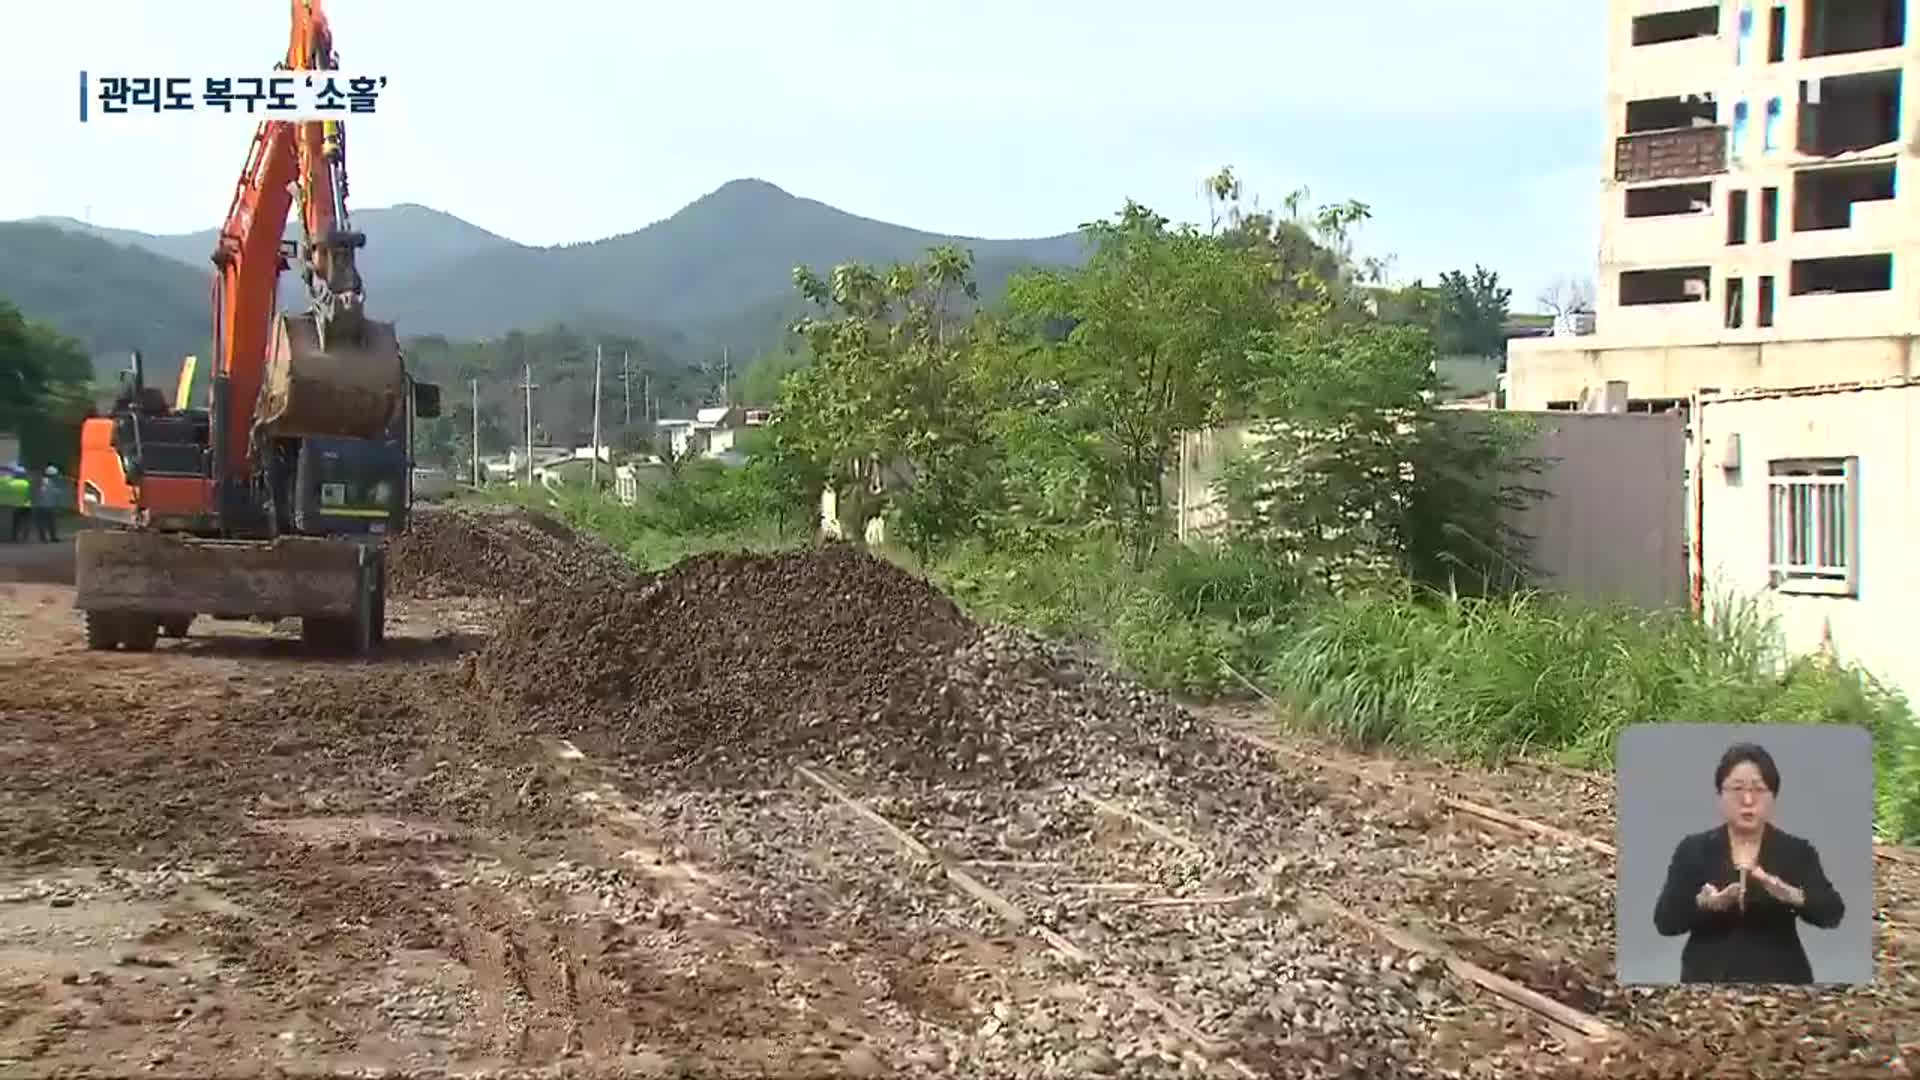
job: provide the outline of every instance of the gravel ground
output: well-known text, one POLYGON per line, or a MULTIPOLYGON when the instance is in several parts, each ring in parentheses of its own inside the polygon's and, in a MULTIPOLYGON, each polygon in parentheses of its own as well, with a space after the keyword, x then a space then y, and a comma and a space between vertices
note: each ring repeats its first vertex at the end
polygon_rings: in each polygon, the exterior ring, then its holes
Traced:
POLYGON ((549 521, 485 516, 450 518, 397 563, 426 602, 396 636, 405 663, 313 666, 252 640, 190 639, 145 656, 88 654, 45 597, 11 605, 32 653, 3 663, 17 694, 0 728, 0 1066, 29 1073, 446 1070, 489 1076, 539 1064, 604 1075, 1509 1077, 1902 1075, 1888 1060, 1920 1032, 1920 978, 1907 951, 1887 949, 1876 988, 1848 993, 1623 992, 1612 985, 1611 860, 1586 848, 1487 831, 1446 809, 1451 790, 1606 835, 1577 803, 1585 780, 1542 769, 1524 783, 1421 763, 1388 763, 1385 784, 1310 759, 1279 761, 1069 652, 970 624, 925 584, 849 550, 695 560, 655 579, 631 575, 549 521), (1563 1053, 1555 1026, 1492 995, 1445 962, 1344 918, 1330 903, 1430 940, 1624 1031, 1611 1052, 1563 1053), (550 543, 568 580, 530 577, 514 551, 550 543), (910 837, 907 841, 858 813, 807 776, 822 776, 910 837), (496 618, 437 597, 513 599, 496 618), (954 869, 994 891, 987 903, 950 878, 954 869))

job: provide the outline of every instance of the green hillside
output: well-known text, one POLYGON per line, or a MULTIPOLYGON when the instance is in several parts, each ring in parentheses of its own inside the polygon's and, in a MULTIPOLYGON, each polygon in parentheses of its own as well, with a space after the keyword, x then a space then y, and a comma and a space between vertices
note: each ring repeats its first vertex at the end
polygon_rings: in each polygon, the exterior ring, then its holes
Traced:
POLYGON ((18 307, 28 318, 46 323, 80 342, 93 359, 96 372, 106 376, 125 367, 129 353, 138 349, 156 362, 156 371, 173 372, 180 357, 189 353, 207 354, 210 339, 209 274, 147 250, 45 224, 0 223, 0 295, 18 307))

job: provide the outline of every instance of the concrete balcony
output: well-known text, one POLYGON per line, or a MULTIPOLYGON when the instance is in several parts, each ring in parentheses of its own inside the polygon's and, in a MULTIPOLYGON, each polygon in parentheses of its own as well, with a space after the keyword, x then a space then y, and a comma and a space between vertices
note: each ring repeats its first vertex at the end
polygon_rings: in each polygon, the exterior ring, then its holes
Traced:
MULTIPOLYGON (((1875 292, 1829 293, 1779 296, 1774 330, 1782 337, 1814 339, 1854 338, 1887 335, 1908 335, 1920 331, 1920 299, 1909 280, 1907 288, 1875 292)), ((1896 287, 1901 283, 1896 271, 1896 287)))
POLYGON ((1627 47, 1616 51, 1617 60, 1610 76, 1610 93, 1627 99, 1654 98, 1695 92, 1702 86, 1712 87, 1721 82, 1716 73, 1732 70, 1734 55, 1732 42, 1720 36, 1705 36, 1676 41, 1627 47))
POLYGON ((1637 343, 1715 341, 1724 334, 1721 302, 1717 296, 1704 301, 1601 307, 1596 319, 1609 339, 1637 343))
POLYGON ((1716 256, 1725 245, 1725 216, 1710 209, 1683 214, 1643 217, 1615 216, 1606 221, 1599 254, 1602 267, 1610 269, 1620 265, 1652 265, 1685 264, 1716 256))
POLYGON ((1796 230, 1782 235, 1785 248, 1792 258, 1815 258, 1862 254, 1904 246, 1912 230, 1909 224, 1911 212, 1903 208, 1896 199, 1853 202, 1847 209, 1848 222, 1844 227, 1796 230))

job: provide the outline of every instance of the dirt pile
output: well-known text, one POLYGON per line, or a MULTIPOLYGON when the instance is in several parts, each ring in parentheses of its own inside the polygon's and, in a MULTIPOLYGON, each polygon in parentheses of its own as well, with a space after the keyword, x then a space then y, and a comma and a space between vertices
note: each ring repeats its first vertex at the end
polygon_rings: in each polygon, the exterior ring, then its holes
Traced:
POLYGON ((574 590, 512 616, 477 663, 486 692, 501 707, 581 742, 588 751, 674 766, 684 783, 770 782, 798 759, 934 782, 965 780, 1038 785, 1079 771, 1084 763, 1144 754, 1158 761, 1217 761, 1231 749, 1197 753, 1196 739, 1216 743, 1210 730, 1154 698, 1029 638, 980 628, 925 580, 849 546, 835 545, 815 552, 706 555, 685 561, 644 587, 630 590, 574 590))
POLYGON ((456 508, 416 509, 408 531, 392 541, 388 554, 392 589, 396 595, 418 598, 473 597, 520 599, 568 589, 638 588, 640 576, 620 554, 595 538, 583 536, 557 520, 534 511, 509 508, 456 508))

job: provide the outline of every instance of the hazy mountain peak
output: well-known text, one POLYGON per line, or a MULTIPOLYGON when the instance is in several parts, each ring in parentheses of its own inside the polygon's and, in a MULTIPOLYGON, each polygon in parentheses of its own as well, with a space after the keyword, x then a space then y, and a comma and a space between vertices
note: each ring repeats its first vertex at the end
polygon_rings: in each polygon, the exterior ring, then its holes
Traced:
MULTIPOLYGON (((1076 264, 1085 254, 1080 235, 994 240, 948 236, 860 216, 787 190, 762 178, 729 180, 668 217, 637 231, 590 242, 543 247, 524 246, 441 210, 415 203, 357 209, 353 224, 369 238, 359 260, 376 317, 397 321, 402 334, 476 339, 568 321, 647 328, 750 351, 777 339, 797 303, 791 275, 799 264, 823 270, 847 261, 883 265, 917 259, 931 246, 954 242, 972 251, 983 294, 992 295, 1022 266, 1076 264)), ((173 279, 166 289, 146 288, 157 300, 145 322, 172 331, 145 345, 129 339, 153 336, 106 325, 100 313, 127 305, 128 291, 105 288, 108 273, 90 275, 80 267, 118 260, 109 246, 65 252, 75 272, 62 279, 60 290, 29 289, 42 275, 30 261, 0 248, 0 294, 32 291, 38 298, 27 313, 69 328, 98 348, 142 347, 161 355, 198 349, 206 321, 206 283, 215 230, 170 237, 87 225, 65 218, 42 219, 50 230, 128 244, 174 261, 147 265, 147 272, 173 279), (191 340, 174 328, 192 326, 191 340), (174 298, 189 298, 183 312, 174 298)), ((294 308, 304 303, 297 275, 282 276, 282 304, 294 308)))
POLYGON ((784 198, 794 198, 791 194, 774 183, 759 178, 747 177, 728 181, 712 192, 709 197, 724 195, 740 196, 745 195, 768 196, 784 198))

